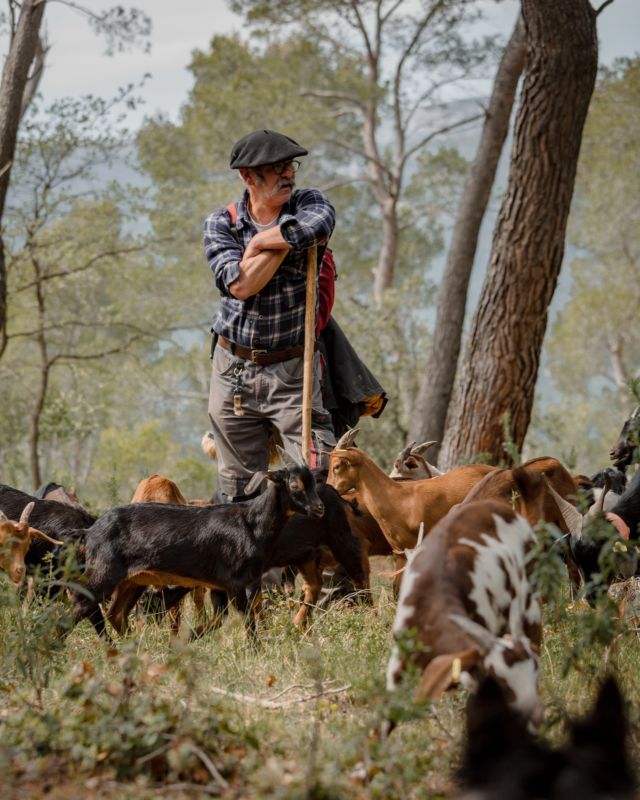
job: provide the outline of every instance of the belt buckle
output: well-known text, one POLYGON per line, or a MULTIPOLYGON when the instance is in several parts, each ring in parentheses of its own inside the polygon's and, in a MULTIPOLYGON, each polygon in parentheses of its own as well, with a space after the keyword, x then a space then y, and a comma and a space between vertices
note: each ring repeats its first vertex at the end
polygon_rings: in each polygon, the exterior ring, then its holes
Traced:
POLYGON ((258 362, 258 358, 262 355, 266 355, 269 351, 265 349, 251 349, 250 359, 252 363, 257 364, 258 362))

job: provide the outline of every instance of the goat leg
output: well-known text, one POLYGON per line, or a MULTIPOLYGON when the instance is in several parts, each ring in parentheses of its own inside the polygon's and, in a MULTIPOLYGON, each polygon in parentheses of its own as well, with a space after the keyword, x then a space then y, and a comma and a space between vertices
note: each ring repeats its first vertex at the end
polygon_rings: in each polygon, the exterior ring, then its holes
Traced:
POLYGON ((322 573, 315 560, 301 565, 299 570, 304 580, 301 606, 293 620, 293 624, 297 627, 301 628, 305 626, 308 622, 307 618, 310 614, 313 607, 316 606, 322 589, 322 573))

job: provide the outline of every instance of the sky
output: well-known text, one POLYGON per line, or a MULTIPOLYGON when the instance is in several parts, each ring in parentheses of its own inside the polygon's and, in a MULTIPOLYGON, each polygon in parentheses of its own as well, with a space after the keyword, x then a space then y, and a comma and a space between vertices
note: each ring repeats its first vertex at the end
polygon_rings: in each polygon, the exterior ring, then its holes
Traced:
MULTIPOLYGON (((216 35, 242 31, 242 20, 231 13, 223 0, 133 0, 129 3, 119 0, 124 5, 134 5, 149 14, 153 24, 150 52, 134 51, 108 56, 104 55, 104 40, 94 34, 83 15, 68 6, 50 0, 46 12, 46 29, 50 50, 41 89, 45 102, 64 96, 76 96, 87 93, 108 97, 114 95, 119 87, 142 78, 145 73, 151 74, 140 93, 145 101, 144 105, 129 115, 129 128, 136 129, 145 117, 161 112, 175 121, 192 85, 192 77, 187 68, 194 50, 206 50, 212 37, 216 35)), ((632 56, 640 52, 640 0, 615 0, 598 19, 601 64, 610 64, 615 57, 632 56)), ((478 33, 500 32, 506 37, 511 32, 520 4, 515 0, 504 0, 497 4, 488 0, 479 0, 487 15, 487 23, 478 33)), ((117 0, 84 0, 84 5, 97 12, 114 5, 117 0)), ((591 0, 598 6, 603 0, 591 0)))

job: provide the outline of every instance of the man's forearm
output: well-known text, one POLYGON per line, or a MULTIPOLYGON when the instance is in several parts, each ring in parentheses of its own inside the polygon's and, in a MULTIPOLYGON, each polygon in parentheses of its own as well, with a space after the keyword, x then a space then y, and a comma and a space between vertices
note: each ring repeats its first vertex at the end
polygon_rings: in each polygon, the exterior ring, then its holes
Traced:
POLYGON ((287 249, 259 251, 257 255, 243 258, 240 263, 240 277, 229 285, 229 292, 238 299, 245 300, 259 292, 271 279, 288 253, 287 249))

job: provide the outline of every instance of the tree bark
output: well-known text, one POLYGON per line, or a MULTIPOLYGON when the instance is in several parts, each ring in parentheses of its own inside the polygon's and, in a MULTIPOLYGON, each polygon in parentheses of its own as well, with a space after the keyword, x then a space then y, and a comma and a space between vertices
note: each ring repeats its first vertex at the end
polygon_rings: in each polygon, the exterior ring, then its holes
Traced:
MULTIPOLYGON (((40 46, 39 31, 45 8, 46 0, 24 0, 4 67, 0 87, 0 225, 3 216, 20 121, 23 111, 23 100, 29 79, 29 71, 40 46)), ((6 344, 7 281, 3 239, 0 234, 0 356, 4 351, 6 344)))
POLYGON ((472 326, 449 415, 440 461, 445 468, 485 452, 495 460, 505 459, 503 420, 507 414, 512 441, 520 450, 528 429, 548 311, 562 263, 567 219, 572 196, 583 127, 596 78, 597 64, 597 43, 595 13, 587 0, 523 0, 522 6, 527 50, 525 76, 516 124, 508 185, 495 228, 490 264, 472 326))
MULTIPOLYGON (((448 408, 453 389, 461 343, 468 287, 475 256, 480 229, 495 178, 496 170, 508 131, 510 118, 519 78, 523 68, 525 51, 524 24, 519 16, 498 68, 478 149, 467 180, 454 228, 442 281, 439 292, 435 330, 419 392, 414 405, 409 440, 420 442, 431 440, 442 442, 448 408)), ((437 460, 440 444, 431 450, 431 457, 437 460)))

